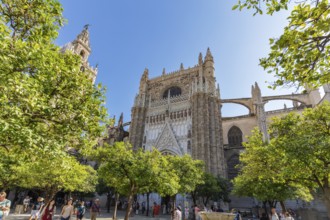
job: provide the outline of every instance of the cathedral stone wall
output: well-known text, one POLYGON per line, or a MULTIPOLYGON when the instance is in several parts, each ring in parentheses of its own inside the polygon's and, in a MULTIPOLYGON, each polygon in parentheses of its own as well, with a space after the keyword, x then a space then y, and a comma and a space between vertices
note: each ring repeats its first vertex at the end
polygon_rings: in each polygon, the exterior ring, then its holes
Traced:
POLYGON ((226 176, 225 167, 226 167, 224 158, 220 105, 220 93, 219 88, 216 88, 216 83, 214 75, 213 58, 209 48, 203 62, 201 54, 199 56, 197 65, 191 68, 184 69, 182 64, 180 70, 170 73, 163 72, 160 76, 150 79, 147 68, 144 72, 141 78, 139 92, 136 97, 134 105, 132 109, 132 121, 130 129, 130 140, 135 149, 141 147, 147 150, 151 150, 153 146, 165 154, 171 154, 178 155, 191 154, 193 158, 203 160, 206 165, 206 170, 216 175, 226 176))

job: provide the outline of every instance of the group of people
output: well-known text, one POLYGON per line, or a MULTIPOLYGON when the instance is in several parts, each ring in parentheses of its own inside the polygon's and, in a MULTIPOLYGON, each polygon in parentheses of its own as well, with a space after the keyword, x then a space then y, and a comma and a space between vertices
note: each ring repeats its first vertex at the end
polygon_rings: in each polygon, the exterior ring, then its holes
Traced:
MULTIPOLYGON (((23 206, 24 212, 27 212, 29 205, 31 208, 31 214, 28 220, 52 220, 54 215, 56 212, 56 202, 54 198, 50 200, 46 205, 44 202, 44 198, 38 197, 36 201, 32 203, 30 202, 31 198, 27 196, 23 201, 23 206)), ((62 208, 60 214, 60 220, 70 220, 72 215, 76 215, 76 220, 82 220, 86 212, 86 208, 84 202, 85 201, 80 201, 73 207, 73 200, 71 197, 62 208)), ((6 192, 0 192, 0 220, 5 220, 5 217, 8 216, 11 204, 10 200, 6 199, 6 192)), ((100 208, 100 203, 99 199, 95 199, 93 203, 90 206, 90 212, 91 220, 96 220, 96 216, 100 214, 101 209, 100 208)))
MULTIPOLYGON (((31 211, 31 215, 29 219, 30 220, 39 220, 37 219, 46 220, 52 220, 53 216, 56 212, 56 210, 55 199, 51 199, 45 206, 44 200, 42 197, 38 197, 37 201, 36 202, 32 204, 31 211)), ((73 199, 69 198, 71 199, 68 199, 66 204, 62 207, 60 215, 60 219, 63 220, 70 220, 72 215, 76 215, 76 220, 82 220, 85 214, 86 210, 86 208, 84 204, 84 201, 79 201, 75 208, 73 205, 73 199)), ((96 219, 97 218, 92 216, 96 216, 100 211, 99 201, 95 200, 94 207, 93 211, 91 211, 91 220, 96 219), (93 212, 94 210, 95 214, 93 212)))
MULTIPOLYGON (((274 208, 271 209, 270 220, 294 220, 294 219, 291 213, 287 211, 280 214, 278 214, 276 213, 276 209, 274 208)), ((265 213, 263 213, 262 218, 261 216, 260 220, 269 220, 269 219, 265 213)))

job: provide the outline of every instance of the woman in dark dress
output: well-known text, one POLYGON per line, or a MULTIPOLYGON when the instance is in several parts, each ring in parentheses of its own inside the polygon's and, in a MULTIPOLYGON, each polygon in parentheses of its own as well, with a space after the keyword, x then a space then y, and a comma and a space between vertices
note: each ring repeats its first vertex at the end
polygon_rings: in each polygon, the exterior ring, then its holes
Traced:
POLYGON ((55 212, 55 199, 51 199, 51 200, 48 204, 44 209, 43 215, 42 216, 42 220, 52 220, 52 218, 55 212))

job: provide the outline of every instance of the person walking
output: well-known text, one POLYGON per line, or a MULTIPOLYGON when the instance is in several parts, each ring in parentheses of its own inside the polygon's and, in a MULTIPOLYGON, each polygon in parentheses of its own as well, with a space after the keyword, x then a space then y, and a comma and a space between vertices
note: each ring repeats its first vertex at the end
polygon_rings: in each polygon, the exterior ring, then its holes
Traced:
POLYGON ((77 208, 77 212, 76 214, 77 220, 82 220, 86 211, 86 208, 84 204, 84 201, 81 201, 78 206, 77 208))
POLYGON ((178 206, 175 208, 173 220, 181 220, 182 216, 181 208, 182 207, 178 206))
POLYGON ((271 208, 271 215, 270 220, 279 220, 279 218, 276 212, 276 210, 273 206, 273 208, 271 208))
POLYGON ((45 220, 52 220, 52 218, 55 212, 56 212, 55 200, 54 198, 50 200, 48 204, 44 209, 43 211, 42 218, 40 219, 45 220))
POLYGON ((23 209, 24 213, 26 213, 30 204, 30 197, 28 196, 27 195, 23 201, 23 209))
POLYGON ((1 193, 0 191, 0 220, 4 220, 6 216, 8 216, 11 204, 11 201, 7 199, 6 198, 6 192, 2 191, 1 193))
POLYGON ((43 203, 44 199, 42 197, 38 197, 36 202, 34 203, 33 204, 31 210, 31 215, 29 219, 30 220, 34 219, 36 220, 38 219, 44 206, 44 201, 43 203))
POLYGON ((99 215, 100 215, 100 203, 99 199, 95 199, 94 203, 92 205, 90 210, 91 216, 91 220, 96 220, 96 216, 99 215))
POLYGON ((74 212, 74 208, 72 204, 73 202, 72 198, 70 198, 67 202, 67 204, 63 207, 61 212, 60 215, 60 219, 63 220, 70 220, 72 214, 73 216, 74 212))
POLYGON ((239 210, 233 209, 232 209, 231 213, 235 214, 235 216, 234 220, 242 220, 242 218, 239 212, 237 211, 239 210))

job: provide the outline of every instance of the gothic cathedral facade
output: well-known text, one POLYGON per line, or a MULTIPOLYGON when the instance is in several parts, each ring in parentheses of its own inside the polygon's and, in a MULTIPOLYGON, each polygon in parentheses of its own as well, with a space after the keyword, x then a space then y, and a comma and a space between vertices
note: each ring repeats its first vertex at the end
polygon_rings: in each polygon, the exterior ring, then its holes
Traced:
POLYGON ((224 158, 224 151, 223 144, 220 93, 219 86, 216 86, 216 80, 214 76, 214 63, 213 56, 208 48, 205 58, 200 54, 198 60, 198 65, 185 69, 181 63, 180 70, 166 74, 164 69, 162 75, 151 80, 148 75, 148 69, 145 69, 140 82, 139 92, 136 97, 131 115, 130 136, 130 142, 135 149, 141 147, 147 150, 151 150, 153 146, 165 154, 182 155, 189 154, 195 159, 204 160, 207 171, 216 175, 226 176, 226 166, 224 158))
POLYGON ((182 63, 178 71, 166 73, 164 68, 162 75, 154 78, 149 78, 148 69, 145 70, 141 78, 139 90, 131 111, 131 123, 129 133, 129 139, 134 148, 142 148, 146 150, 151 150, 153 146, 165 154, 181 155, 189 154, 195 159, 199 159, 205 162, 206 170, 210 173, 232 179, 239 173, 236 166, 239 162, 239 155, 244 149, 242 142, 247 141, 246 136, 251 135, 251 131, 257 126, 263 134, 264 139, 268 139, 267 125, 274 116, 280 116, 293 111, 300 112, 307 107, 313 107, 326 100, 330 100, 330 85, 324 85, 324 97, 321 98, 319 91, 307 89, 304 93, 273 96, 262 96, 261 91, 257 83, 252 86, 250 97, 243 98, 221 99, 219 85, 216 84, 214 62, 210 49, 208 49, 204 59, 200 53, 197 65, 191 68, 184 68, 182 63), (241 105, 247 108, 249 113, 245 115, 232 117, 221 117, 221 106, 226 103, 232 103, 241 105), (293 101, 293 107, 270 111, 265 111, 265 104, 274 100, 289 100, 293 101))

